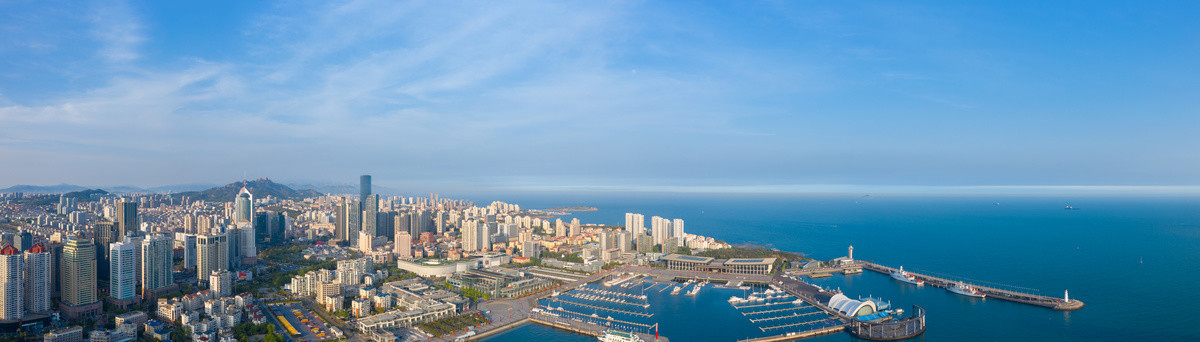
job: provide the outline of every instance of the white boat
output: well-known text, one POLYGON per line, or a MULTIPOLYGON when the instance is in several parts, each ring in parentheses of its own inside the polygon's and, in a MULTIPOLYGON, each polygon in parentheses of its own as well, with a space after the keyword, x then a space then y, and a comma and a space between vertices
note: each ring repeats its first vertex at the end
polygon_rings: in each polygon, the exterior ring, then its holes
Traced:
POLYGON ((602 342, 642 342, 643 340, 638 336, 634 334, 630 333, 622 332, 612 330, 608 330, 598 337, 598 340, 602 342))
POLYGON ((966 296, 980 298, 985 298, 987 294, 985 294, 971 286, 966 284, 962 282, 959 282, 953 286, 949 287, 948 286, 948 290, 955 293, 966 296))
POLYGON ((924 281, 916 278, 916 277, 903 270, 902 266, 897 270, 891 271, 891 278, 904 282, 920 286, 924 285, 924 281))

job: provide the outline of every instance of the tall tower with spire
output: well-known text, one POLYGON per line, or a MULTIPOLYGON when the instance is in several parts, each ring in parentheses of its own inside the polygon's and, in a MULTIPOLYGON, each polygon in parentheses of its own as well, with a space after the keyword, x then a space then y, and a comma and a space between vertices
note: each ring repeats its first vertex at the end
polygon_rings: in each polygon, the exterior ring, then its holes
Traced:
POLYGON ((252 222, 253 216, 253 196, 244 185, 239 192, 235 199, 235 215, 234 219, 235 223, 244 221, 247 222, 252 222))

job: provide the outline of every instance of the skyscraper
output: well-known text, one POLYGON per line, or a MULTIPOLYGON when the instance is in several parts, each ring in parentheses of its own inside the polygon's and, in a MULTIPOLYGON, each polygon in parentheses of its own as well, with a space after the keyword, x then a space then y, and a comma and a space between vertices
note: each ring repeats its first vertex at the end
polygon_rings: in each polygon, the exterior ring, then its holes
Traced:
POLYGON ((268 211, 263 212, 256 212, 254 215, 254 229, 257 244, 277 244, 283 241, 287 223, 287 216, 278 212, 268 211))
POLYGON ((207 278, 203 276, 210 274, 215 271, 228 269, 228 248, 226 245, 225 236, 221 235, 204 235, 197 237, 197 269, 198 281, 206 282, 207 278))
POLYGON ((378 236, 377 214, 378 212, 378 195, 374 194, 368 194, 363 202, 362 223, 362 231, 372 238, 378 236))
POLYGON ((120 234, 121 231, 119 223, 107 221, 102 221, 95 224, 94 237, 93 245, 96 246, 96 258, 99 262, 97 272, 98 278, 107 281, 109 276, 108 253, 108 247, 110 243, 121 241, 124 235, 120 234))
POLYGON ((172 240, 163 235, 152 235, 143 240, 141 247, 142 263, 141 282, 143 291, 151 291, 164 288, 173 284, 172 263, 172 240))
POLYGON ((241 258, 241 234, 242 228, 249 225, 243 222, 237 226, 229 227, 224 232, 220 233, 224 238, 226 248, 228 249, 226 255, 228 263, 226 270, 234 266, 240 264, 241 258))
POLYGON ((118 300, 129 300, 134 298, 136 289, 135 264, 136 256, 134 251, 139 247, 132 243, 122 242, 116 242, 109 245, 110 257, 110 270, 109 297, 118 300))
POLYGON ((345 231, 344 235, 351 246, 356 246, 358 238, 358 234, 361 230, 362 211, 361 210, 361 201, 354 199, 348 199, 345 207, 344 218, 346 219, 345 226, 346 231, 345 231))
POLYGON ((256 231, 253 225, 247 224, 239 225, 239 231, 240 237, 238 240, 240 250, 238 254, 240 255, 242 264, 252 264, 256 261, 257 251, 255 240, 256 231))
POLYGON ((338 241, 348 241, 348 237, 346 235, 347 228, 346 226, 348 221, 346 217, 348 201, 343 201, 338 204, 334 213, 334 239, 338 241))
POLYGON ((235 210, 234 223, 247 222, 251 222, 254 213, 253 208, 253 196, 246 187, 242 187, 235 199, 235 210))
POLYGON ((23 280, 24 276, 23 271, 23 258, 22 253, 12 245, 8 245, 0 250, 0 320, 18 320, 23 317, 24 309, 23 296, 24 298, 23 280))
POLYGON ((52 253, 41 244, 36 244, 24 254, 24 261, 25 293, 24 300, 26 304, 26 311, 33 313, 48 313, 51 308, 51 280, 53 272, 52 265, 52 253))
POLYGON ((122 237, 127 235, 131 232, 135 232, 140 230, 140 223, 138 213, 138 202, 130 202, 123 199, 117 205, 117 212, 116 212, 118 227, 118 237, 122 237))
POLYGON ((367 196, 372 193, 371 184, 371 175, 360 175, 360 195, 359 202, 366 202, 367 196))
POLYGON ((398 233, 402 231, 408 233, 410 237, 413 237, 411 228, 411 221, 410 214, 402 212, 395 215, 393 226, 395 234, 400 234, 398 233))
MULTIPOLYGON (((134 256, 133 262, 134 262, 133 270, 134 274, 134 281, 136 285, 141 280, 142 262, 143 258, 140 246, 145 238, 145 236, 140 233, 133 235, 127 235, 123 238, 122 242, 132 245, 134 256)), ((110 264, 111 266, 111 259, 110 264)))
POLYGON ((377 216, 376 223, 376 235, 379 236, 393 237, 395 234, 395 220, 396 212, 380 212, 375 215, 377 216))
POLYGON ((61 297, 63 305, 79 307, 97 303, 96 292, 96 268, 95 247, 91 241, 80 238, 69 238, 63 248, 60 272, 61 297))
POLYGON ((196 267, 197 257, 197 239, 195 234, 176 234, 175 238, 177 242, 176 244, 181 246, 183 248, 184 252, 182 264, 185 269, 193 269, 196 267))

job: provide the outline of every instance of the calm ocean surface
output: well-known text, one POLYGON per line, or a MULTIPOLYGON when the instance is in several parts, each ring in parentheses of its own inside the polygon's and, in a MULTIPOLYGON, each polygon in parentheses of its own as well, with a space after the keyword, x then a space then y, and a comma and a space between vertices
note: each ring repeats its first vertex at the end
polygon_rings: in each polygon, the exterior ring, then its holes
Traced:
MULTIPOLYGON (((878 263, 1042 290, 1043 294, 1059 296, 1068 288, 1072 297, 1088 303, 1084 309, 1070 313, 1002 301, 969 299, 932 287, 916 288, 869 271, 859 275, 812 280, 820 286, 840 288, 850 297, 873 295, 892 301, 893 307, 909 309, 914 303, 928 310, 928 330, 917 341, 985 341, 1200 340, 1200 316, 1191 314, 1191 306, 1200 299, 1200 198, 1014 197, 1010 196, 930 197, 813 197, 550 195, 529 195, 502 199, 529 208, 580 205, 598 207, 600 211, 575 213, 584 223, 623 224, 626 211, 686 220, 686 232, 710 236, 732 243, 770 244, 782 250, 801 252, 819 260, 845 256, 847 246, 854 245, 856 259, 873 260, 878 263), (1067 203, 1081 210, 1064 210, 1067 203)), ((745 338, 756 330, 723 301, 731 294, 709 289, 696 298, 682 297, 651 302, 663 334, 677 341, 727 341, 745 338)), ((485 341, 587 341, 592 339, 536 325, 528 325, 490 338, 485 341)), ((824 341, 853 340, 844 333, 809 340, 824 341)))

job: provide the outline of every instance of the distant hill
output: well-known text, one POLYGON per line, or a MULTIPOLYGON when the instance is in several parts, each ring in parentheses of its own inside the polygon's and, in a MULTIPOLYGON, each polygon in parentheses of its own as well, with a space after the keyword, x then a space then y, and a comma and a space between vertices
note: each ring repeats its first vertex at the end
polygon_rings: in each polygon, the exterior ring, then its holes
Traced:
POLYGON ((193 200, 203 200, 211 202, 232 202, 240 190, 244 185, 248 189, 255 198, 264 198, 270 196, 283 199, 298 200, 311 197, 321 196, 322 194, 313 190, 295 190, 285 185, 273 182, 267 178, 256 179, 256 180, 232 183, 221 187, 216 187, 201 191, 190 191, 177 193, 176 196, 188 196, 193 200))
MULTIPOLYGON (((347 183, 343 184, 335 184, 331 183, 327 184, 310 184, 289 183, 288 186, 298 190, 310 189, 323 194, 334 194, 336 195, 357 194, 360 192, 358 183, 351 184, 347 183)), ((387 187, 374 184, 372 187, 372 193, 380 194, 385 196, 390 195, 402 195, 400 191, 387 187)))
POLYGON ((27 197, 30 199, 25 204, 34 205, 48 205, 58 203, 60 197, 74 198, 79 203, 91 202, 110 194, 109 192, 99 189, 91 189, 65 193, 60 196, 45 196, 27 197))
POLYGON ((90 189, 87 187, 76 185, 67 184, 63 184, 46 186, 30 185, 15 185, 4 189, 0 189, 0 193, 8 193, 19 192, 31 194, 50 194, 65 193, 75 191, 80 191, 90 189))

